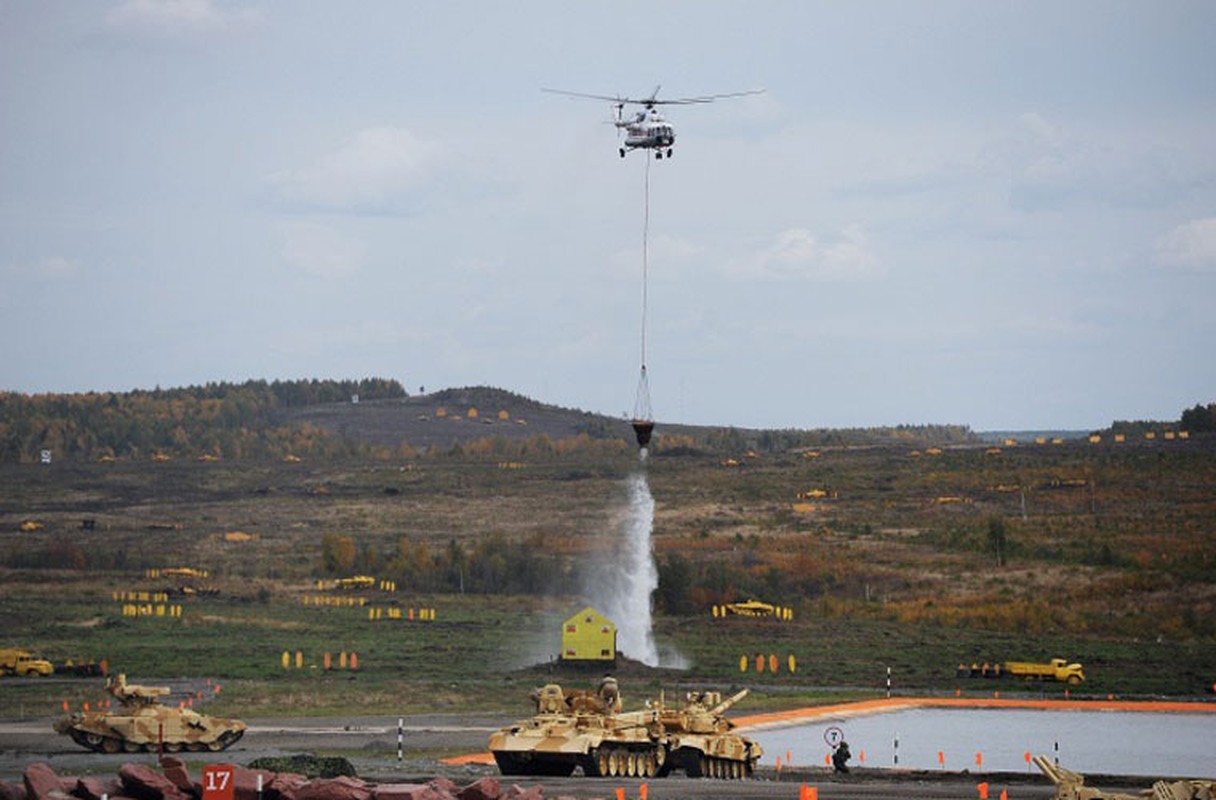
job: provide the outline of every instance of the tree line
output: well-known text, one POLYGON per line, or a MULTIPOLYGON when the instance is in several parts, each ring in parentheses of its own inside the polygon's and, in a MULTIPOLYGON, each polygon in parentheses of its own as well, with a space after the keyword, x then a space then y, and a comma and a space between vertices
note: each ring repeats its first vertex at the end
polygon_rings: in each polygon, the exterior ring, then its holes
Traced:
POLYGON ((283 426, 276 423, 275 411, 279 409, 350 400, 353 394, 368 400, 406 397, 405 390, 397 380, 379 378, 355 380, 320 380, 216 382, 182 388, 75 394, 42 394, 0 393, 0 462, 36 462, 45 449, 58 459, 145 458, 161 452, 168 455, 208 454, 228 458, 263 456, 281 457, 290 453, 338 454, 348 446, 316 426, 283 426))
POLYGON ((1181 417, 1181 429, 1199 433, 1216 431, 1216 403, 1210 403, 1206 405, 1197 404, 1192 408, 1183 411, 1181 417))
MULTIPOLYGON (((358 573, 390 578, 414 592, 516 595, 568 595, 580 592, 580 576, 576 562, 555 553, 542 533, 523 541, 513 541, 495 532, 464 545, 453 538, 444 546, 436 547, 403 535, 387 550, 352 536, 329 533, 322 536, 320 556, 313 569, 317 577, 347 577, 358 573)), ((839 580, 826 569, 811 569, 800 575, 791 575, 755 560, 736 564, 715 560, 692 560, 679 553, 671 553, 658 560, 658 586, 654 596, 656 610, 673 615, 695 614, 717 603, 734 602, 742 596, 786 597, 815 597, 836 586, 839 580)))
POLYGON ((390 578, 414 592, 520 595, 562 595, 576 592, 577 576, 571 564, 561 557, 550 555, 542 534, 525 541, 513 541, 495 532, 467 546, 453 539, 446 546, 436 547, 401 535, 393 548, 382 549, 369 542, 359 543, 354 537, 335 534, 323 534, 320 558, 315 567, 315 575, 326 577, 342 577, 354 574, 368 574, 390 578))

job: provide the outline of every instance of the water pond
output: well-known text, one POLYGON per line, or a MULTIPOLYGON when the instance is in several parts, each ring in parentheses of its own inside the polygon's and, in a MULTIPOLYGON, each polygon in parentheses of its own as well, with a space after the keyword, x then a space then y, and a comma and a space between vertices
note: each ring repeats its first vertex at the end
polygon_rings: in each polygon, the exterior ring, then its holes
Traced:
POLYGON ((852 754, 851 764, 877 768, 1007 771, 1038 771, 1027 759, 1027 754, 1055 757, 1060 765, 1081 773, 1216 778, 1216 713, 1179 713, 1118 711, 915 708, 860 716, 824 718, 794 726, 746 732, 765 747, 763 763, 773 765, 777 756, 796 765, 823 765, 831 749, 826 740, 839 728, 852 754))

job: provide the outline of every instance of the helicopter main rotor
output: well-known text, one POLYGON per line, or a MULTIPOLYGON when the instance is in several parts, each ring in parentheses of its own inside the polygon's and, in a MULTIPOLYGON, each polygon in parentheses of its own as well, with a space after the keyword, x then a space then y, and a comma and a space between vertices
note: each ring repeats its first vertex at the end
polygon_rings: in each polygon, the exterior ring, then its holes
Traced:
POLYGON ((632 98, 619 95, 612 96, 577 92, 542 87, 542 91, 574 97, 603 100, 611 102, 620 107, 627 105, 638 105, 650 109, 660 105, 684 105, 710 103, 716 100, 764 93, 763 89, 680 98, 659 99, 658 94, 662 86, 657 85, 651 96, 643 98, 632 98))

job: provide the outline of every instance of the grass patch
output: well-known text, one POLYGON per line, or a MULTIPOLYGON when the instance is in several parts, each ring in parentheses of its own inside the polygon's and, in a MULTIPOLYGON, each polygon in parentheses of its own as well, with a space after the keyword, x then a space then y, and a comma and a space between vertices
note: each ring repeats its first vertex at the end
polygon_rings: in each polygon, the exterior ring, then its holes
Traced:
MULTIPOLYGON (((546 665, 559 646, 560 622, 585 604, 575 588, 602 556, 602 537, 623 502, 623 479, 638 466, 632 455, 581 457, 576 454, 502 467, 494 460, 445 458, 289 464, 258 462, 0 465, 0 610, 5 646, 27 647, 58 661, 104 657, 134 682, 175 679, 220 682, 224 690, 206 706, 216 713, 246 715, 485 710, 515 716, 527 711, 527 691, 551 678, 546 665), (398 581, 398 592, 366 591, 365 603, 385 610, 436 609, 436 621, 367 620, 367 609, 304 605, 325 573, 322 542, 327 533, 351 539, 349 570, 398 581), (148 569, 203 567, 219 596, 180 598, 182 618, 126 617, 114 592, 178 590, 178 582, 146 577, 148 569), (544 579, 528 594, 480 594, 479 583, 506 565, 544 579), (323 670, 325 654, 357 653, 358 673, 323 670), (305 668, 282 669, 281 654, 299 651, 305 668), (224 533, 252 533, 252 541, 229 543, 224 533), (18 531, 29 518, 44 524, 39 532, 18 531)), ((651 459, 647 477, 656 501, 655 548, 661 565, 679 555, 686 584, 659 592, 685 613, 656 616, 656 637, 690 661, 688 671, 621 669, 628 697, 689 684, 752 685, 751 708, 772 708, 839 697, 884 692, 887 667, 900 692, 1026 690, 1022 684, 962 683, 953 678, 958 662, 1066 657, 1084 662, 1089 679, 1080 691, 1104 695, 1198 695, 1211 689, 1216 647, 1216 458, 1205 439, 1175 446, 1006 448, 999 457, 978 448, 911 457, 909 447, 824 448, 818 458, 761 455, 729 467, 709 455, 651 459), (794 621, 711 617, 710 606, 753 596, 795 609, 794 621), (776 654, 783 670, 739 673, 739 659, 776 654), (991 552, 990 519, 1001 520, 1005 565, 991 552), (799 667, 792 675, 783 667, 791 654, 799 667)), ((100 696, 98 681, 17 682, 0 692, 0 716, 49 714, 100 696)), ((1031 691, 1063 692, 1051 684, 1031 691)))

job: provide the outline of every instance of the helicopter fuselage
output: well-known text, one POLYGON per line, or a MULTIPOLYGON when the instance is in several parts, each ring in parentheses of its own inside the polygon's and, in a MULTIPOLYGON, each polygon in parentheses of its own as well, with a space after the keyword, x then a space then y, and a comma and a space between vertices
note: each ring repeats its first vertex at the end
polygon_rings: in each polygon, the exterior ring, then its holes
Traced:
POLYGON ((656 111, 652 109, 647 112, 638 113, 633 119, 615 122, 616 126, 625 130, 625 136, 621 150, 622 158, 627 150, 638 149, 651 149, 656 150, 661 159, 663 151, 670 157, 675 138, 674 128, 656 111))

